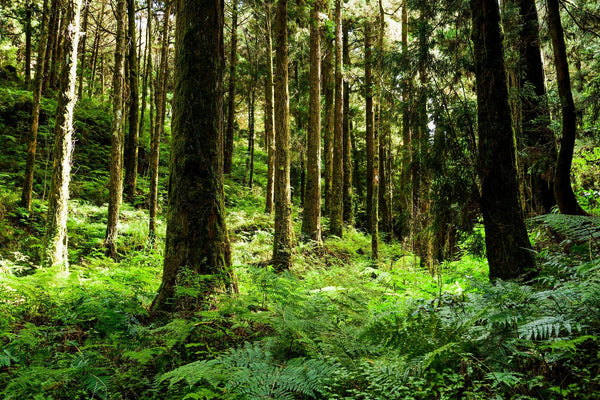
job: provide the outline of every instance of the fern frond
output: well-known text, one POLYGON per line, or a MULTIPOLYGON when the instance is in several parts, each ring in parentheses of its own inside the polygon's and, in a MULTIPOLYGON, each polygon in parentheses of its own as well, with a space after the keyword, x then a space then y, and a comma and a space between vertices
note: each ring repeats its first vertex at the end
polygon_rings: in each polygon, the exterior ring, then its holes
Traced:
POLYGON ((596 240, 600 239, 600 218, 592 216, 569 215, 561 214, 546 214, 531 218, 531 221, 553 229, 563 235, 568 239, 577 242, 583 242, 591 240, 596 240))

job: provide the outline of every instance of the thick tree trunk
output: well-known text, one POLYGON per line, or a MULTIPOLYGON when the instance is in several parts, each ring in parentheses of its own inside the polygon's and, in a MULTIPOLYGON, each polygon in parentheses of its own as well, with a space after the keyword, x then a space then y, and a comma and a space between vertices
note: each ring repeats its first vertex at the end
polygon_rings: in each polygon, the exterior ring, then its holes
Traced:
POLYGON ((233 274, 231 267, 230 245, 226 226, 223 187, 222 146, 223 90, 222 78, 224 63, 223 40, 224 9, 222 0, 177 0, 175 75, 176 79, 173 106, 172 138, 169 193, 169 208, 167 214, 167 233, 162 283, 151 307, 151 311, 194 311, 209 302, 211 294, 231 288, 233 284, 233 274), (186 287, 196 291, 196 295, 176 295, 176 286, 186 287))
POLYGON ((341 238, 343 234, 343 184, 344 180, 343 175, 343 148, 344 144, 343 139, 343 68, 342 49, 343 45, 342 30, 342 4, 341 0, 335 0, 335 7, 335 101, 334 118, 333 151, 332 184, 332 193, 330 207, 330 233, 341 238))
POLYGON ((129 129, 125 148, 124 163, 125 168, 124 191, 126 201, 133 204, 136 191, 138 167, 139 130, 139 72, 136 41, 135 0, 127 0, 128 30, 128 56, 130 100, 129 107, 129 129))
POLYGON ((309 121, 307 143, 307 177, 302 230, 303 235, 320 246, 321 242, 321 172, 320 168, 321 160, 321 76, 321 60, 319 20, 320 2, 315 2, 311 8, 310 31, 310 83, 309 106, 309 121))
POLYGON ((38 45, 38 49, 36 71, 34 79, 32 111, 30 133, 28 144, 26 166, 20 205, 27 210, 31 210, 34 176, 38 129, 39 127, 40 106, 42 90, 44 78, 44 68, 47 48, 48 24, 48 17, 49 12, 48 5, 49 0, 44 0, 41 22, 41 30, 38 45))
POLYGON ((161 37, 161 53, 159 69, 155 84, 154 97, 154 101, 156 113, 154 129, 151 129, 151 154, 150 165, 151 171, 150 184, 149 236, 152 241, 156 232, 156 218, 158 206, 158 174, 160 154, 160 144, 164 129, 165 118, 167 82, 169 77, 168 63, 169 53, 169 33, 170 25, 169 20, 173 1, 167 5, 164 15, 161 37))
POLYGON ((516 152, 508 102, 508 93, 504 66, 503 47, 498 4, 495 0, 471 0, 473 28, 472 38, 476 63, 476 72, 479 142, 479 172, 481 183, 481 206, 484 222, 490 279, 503 279, 516 278, 535 265, 519 199, 516 164, 516 152))
POLYGON ((106 255, 113 258, 117 258, 117 247, 118 225, 119 214, 122 200, 122 172, 123 124, 123 96, 124 72, 125 28, 125 0, 118 0, 116 7, 116 17, 117 23, 116 38, 115 59, 113 77, 113 119, 111 129, 110 183, 109 184, 109 193, 108 216, 106 233, 104 243, 106 250, 106 255))
MULTIPOLYGON (((350 133, 350 94, 348 77, 344 76, 343 87, 343 140, 344 144, 343 157, 343 221, 349 225, 353 225, 353 179, 352 156, 352 139, 350 133)), ((342 53, 344 68, 349 69, 350 65, 350 61, 348 39, 349 24, 343 24, 342 53)))
POLYGON ((547 7, 548 23, 554 55, 554 60, 557 73, 558 87, 561 104, 562 116, 562 138, 555 174, 555 196, 560 212, 564 214, 581 215, 587 215, 587 212, 582 209, 578 203, 571 185, 571 168, 576 136, 577 118, 571 87, 570 76, 563 31, 560 16, 558 0, 547 0, 547 7))
POLYGON ((291 203, 290 170, 290 151, 289 147, 290 135, 289 126, 290 122, 289 111, 288 66, 288 43, 287 20, 287 0, 279 0, 276 9, 275 34, 275 47, 276 52, 275 63, 276 67, 275 76, 275 133, 276 137, 275 180, 274 196, 275 206, 275 218, 273 264, 276 271, 281 271, 290 268, 292 260, 291 254, 292 248, 291 203))
POLYGON ((273 52, 272 42, 271 13, 271 2, 265 2, 265 31, 266 51, 267 73, 265 79, 265 113, 264 118, 265 134, 267 149, 267 187, 266 196, 265 213, 270 214, 273 212, 274 191, 275 167, 275 156, 276 148, 274 126, 274 105, 273 78, 273 60, 272 56, 273 52))
POLYGON ((322 68, 323 82, 324 111, 323 120, 323 157, 324 161, 323 182, 323 194, 324 198, 323 211, 323 215, 330 215, 332 194, 333 161, 334 123, 334 97, 335 91, 334 68, 333 62, 334 54, 333 42, 324 29, 322 35, 325 46, 325 51, 322 68))
POLYGON ((50 266, 57 266, 68 272, 68 244, 67 229, 69 186, 71 175, 71 164, 73 148, 73 117, 75 105, 77 100, 75 90, 77 78, 77 53, 79 38, 81 0, 72 0, 69 5, 65 18, 68 25, 64 39, 65 50, 60 82, 61 89, 58 97, 55 130, 54 157, 54 163, 51 187, 48 205, 48 213, 44 246, 44 264, 50 266))
POLYGON ((237 65, 237 37, 238 19, 238 1, 232 1, 231 44, 229 62, 229 77, 227 121, 224 144, 224 174, 231 174, 234 143, 235 106, 236 67, 237 65))

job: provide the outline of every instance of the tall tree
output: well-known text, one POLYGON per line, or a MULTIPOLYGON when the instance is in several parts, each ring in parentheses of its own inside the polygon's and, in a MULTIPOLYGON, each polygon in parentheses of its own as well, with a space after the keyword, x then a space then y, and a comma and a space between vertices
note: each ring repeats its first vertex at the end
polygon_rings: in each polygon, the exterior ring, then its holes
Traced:
MULTIPOLYGON (((344 74, 343 87, 343 140, 344 144, 343 151, 343 220, 347 225, 352 225, 354 217, 353 214, 353 189, 352 146, 352 138, 350 134, 350 88, 348 74, 344 74)), ((349 21, 343 22, 342 45, 342 54, 344 69, 349 71, 350 67, 349 44, 348 42, 349 21)))
POLYGON ((133 203, 136 191, 138 168, 139 126, 139 74, 138 59, 136 41, 136 22, 135 20, 136 8, 135 0, 127 0, 128 32, 128 56, 129 78, 129 129, 126 142, 124 160, 125 171, 124 190, 126 201, 133 203))
POLYGON ((518 277, 535 265, 519 199, 516 164, 516 153, 508 100, 508 93, 503 52, 503 39, 500 27, 500 18, 497 0, 471 0, 472 24, 473 28, 472 36, 476 65, 476 77, 479 139, 479 174, 481 182, 481 208, 484 220, 487 256, 489 264, 489 274, 491 279, 506 279, 518 277))
POLYGON ((320 1, 315 1, 312 6, 310 17, 310 84, 309 107, 309 121, 307 143, 307 171, 306 194, 304 198, 304 209, 302 229, 304 236, 320 245, 321 243, 321 141, 320 135, 321 131, 321 60, 319 19, 320 7, 320 1))
POLYGON ((224 10, 223 0, 177 0, 175 75, 176 79, 173 105, 172 138, 169 192, 169 206, 167 214, 167 233, 162 283, 151 307, 152 311, 192 310, 205 303, 211 294, 231 288, 233 281, 233 273, 231 269, 230 246, 226 225, 223 186, 222 146, 223 90, 222 77, 224 65, 223 38, 224 10), (200 282, 200 296, 177 296, 175 290, 177 286, 192 287, 200 282))
POLYGON ((26 87, 30 87, 31 73, 31 69, 32 35, 32 28, 31 24, 32 16, 32 7, 31 0, 25 0, 25 37, 26 41, 25 46, 25 83, 26 87))
POLYGON ((588 215, 579 205, 573 191, 571 184, 571 168, 576 136, 577 122, 577 116, 572 94, 570 76, 563 30, 560 18, 560 13, 558 0, 547 0, 547 10, 548 24, 553 47, 554 59, 557 74, 558 88, 560 98, 562 115, 562 137, 555 174, 555 195, 560 212, 564 214, 583 215, 588 215))
POLYGON ((235 100, 237 56, 237 46, 238 10, 238 0, 232 0, 231 38, 229 64, 229 78, 227 116, 227 122, 224 143, 224 170, 225 174, 231 174, 232 162, 234 143, 235 107, 235 100))
POLYGON ((115 57, 113 76, 113 103, 111 133, 110 176, 109 189, 108 217, 106 233, 104 241, 107 256, 117 258, 117 247, 118 225, 119 214, 122 200, 122 158, 123 136, 123 96, 124 74, 125 27, 125 0, 118 0, 116 6, 116 18, 117 28, 116 32, 115 57))
POLYGON ((366 140, 367 164, 367 203, 368 223, 372 241, 371 245, 373 261, 378 258, 378 198, 379 178, 378 174, 379 166, 379 152, 377 132, 375 128, 373 92, 373 64, 374 58, 372 44, 371 22, 367 19, 364 23, 365 69, 365 88, 366 140))
POLYGON ((287 269, 291 266, 292 259, 291 254, 292 244, 291 207, 290 164, 290 130, 288 74, 288 42, 287 19, 287 0, 279 0, 276 7, 275 30, 275 64, 276 68, 274 85, 275 103, 275 138, 276 144, 274 196, 275 208, 275 220, 273 262, 274 267, 278 272, 287 269))
POLYGON ((274 126, 274 98, 273 65, 273 59, 271 9, 272 5, 270 1, 264 1, 265 11, 265 31, 266 53, 266 63, 265 90, 265 110, 264 117, 265 137, 267 148, 267 185, 265 211, 268 215, 273 212, 274 191, 275 167, 275 156, 276 148, 274 126))
POLYGON ((332 186, 332 193, 330 205, 330 233, 335 236, 342 237, 343 231, 343 128, 343 70, 342 49, 343 45, 342 30, 342 4, 341 0, 336 0, 334 13, 335 33, 335 95, 333 149, 332 186))
POLYGON ((44 246, 44 264, 51 266, 60 266, 64 271, 68 270, 68 244, 67 229, 69 186, 71 175, 71 166, 73 147, 73 117, 75 105, 77 100, 75 91, 77 78, 77 54, 79 38, 81 0, 70 0, 67 4, 66 18, 68 23, 64 40, 65 49, 60 82, 60 92, 58 97, 55 128, 54 159, 53 172, 48 205, 48 213, 44 246))
MULTIPOLYGON (((150 163, 151 171, 150 184, 149 235, 151 240, 154 238, 156 230, 156 219, 158 207, 158 174, 160 154, 160 144, 164 129, 166 104, 166 97, 167 83, 169 76, 169 65, 168 61, 169 57, 170 18, 173 1, 167 3, 163 15, 163 25, 161 29, 161 51, 160 62, 155 85, 154 96, 154 102, 156 114, 154 128, 151 127, 151 156, 150 163)), ((150 111, 152 115, 152 105, 150 111)))
POLYGON ((79 76, 78 91, 78 97, 80 100, 83 96, 83 80, 86 63, 86 42, 88 35, 88 24, 90 5, 90 0, 84 0, 82 6, 83 10, 82 19, 82 36, 80 40, 79 52, 80 54, 79 76))
POLYGON ((322 35, 324 46, 324 54, 322 67, 324 107, 323 112, 323 157, 324 161, 323 182, 323 194, 324 198, 323 211, 324 215, 330 215, 332 192, 333 164, 334 120, 334 98, 335 90, 334 67, 333 58, 334 60, 334 43, 328 31, 327 25, 325 25, 322 31, 322 35))
POLYGON ((523 119, 522 124, 525 143, 525 147, 530 150, 530 159, 524 169, 531 170, 531 198, 528 203, 531 209, 536 213, 549 213, 556 202, 554 194, 554 176, 553 172, 557 156, 554 134, 549 125, 550 119, 545 82, 545 76, 540 48, 539 27, 537 8, 534 0, 519 0, 519 12, 521 19, 522 29, 520 47, 520 56, 523 61, 524 67, 522 74, 523 85, 521 98, 523 119))
POLYGON ((37 144, 37 138, 39 126, 40 106, 44 77, 44 69, 47 47, 49 10, 48 6, 49 2, 54 0, 44 0, 41 22, 41 28, 40 37, 38 43, 38 49, 36 69, 33 88, 33 97, 30 135, 28 139, 28 144, 26 166, 20 206, 28 210, 31 209, 34 175, 37 144))

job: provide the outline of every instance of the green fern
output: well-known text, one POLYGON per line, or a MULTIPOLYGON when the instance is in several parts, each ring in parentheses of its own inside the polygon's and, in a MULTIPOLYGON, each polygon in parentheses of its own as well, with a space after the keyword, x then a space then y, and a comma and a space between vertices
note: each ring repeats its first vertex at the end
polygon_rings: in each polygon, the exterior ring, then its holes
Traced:
POLYGON ((553 229, 563 235, 569 240, 576 242, 585 242, 600 239, 600 218, 593 216, 567 215, 562 214, 546 214, 531 218, 531 221, 553 229))

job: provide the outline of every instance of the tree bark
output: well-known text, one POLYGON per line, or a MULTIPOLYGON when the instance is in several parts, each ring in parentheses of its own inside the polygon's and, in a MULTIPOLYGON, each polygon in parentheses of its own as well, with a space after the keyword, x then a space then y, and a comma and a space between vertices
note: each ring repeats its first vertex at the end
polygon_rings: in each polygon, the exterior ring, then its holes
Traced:
POLYGON ((149 233, 150 240, 153 240, 156 232, 156 218, 158 206, 158 174, 160 154, 160 144, 164 129, 165 118, 167 82, 169 77, 168 63, 169 53, 169 34, 170 26, 169 19, 173 2, 169 2, 167 6, 164 15, 161 37, 161 50, 160 63, 155 84, 154 97, 154 101, 156 113, 154 129, 151 129, 151 158, 150 162, 151 174, 150 188, 149 233))
POLYGON ((109 186, 109 197, 107 226, 104 244, 107 256, 113 258, 117 257, 118 220, 122 199, 123 180, 122 175, 123 121, 123 96, 124 72, 125 28, 125 0, 118 0, 116 6, 116 19, 117 23, 115 51, 115 59, 113 75, 113 119, 111 129, 110 181, 109 186))
POLYGON ((332 196, 330 206, 330 233, 335 236, 342 237, 343 233, 343 184, 344 180, 343 173, 343 99, 343 68, 342 49, 343 45, 342 30, 342 4, 341 0, 336 0, 335 4, 335 98, 334 121, 333 148, 332 187, 332 196))
POLYGON ((571 186, 571 168, 576 136, 577 122, 577 117, 572 94, 570 76, 563 30, 561 22, 558 0, 547 0, 547 10, 548 24, 552 43, 562 113, 562 137, 555 174, 555 196, 560 212, 564 214, 579 215, 587 215, 587 212, 580 207, 571 186))
POLYGON ((248 183, 247 185, 251 190, 253 186, 254 174, 254 158, 255 136, 255 87, 254 85, 249 89, 248 98, 248 150, 247 161, 248 183))
POLYGON ((234 282, 231 266, 230 246, 225 219, 223 183, 222 148, 223 88, 222 79, 224 63, 223 40, 224 9, 222 0, 177 0, 175 75, 176 79, 173 105, 172 138, 169 192, 169 206, 167 214, 167 238, 162 282, 158 294, 151 307, 151 311, 194 311, 208 302, 212 294, 231 288, 234 282), (177 295, 176 287, 186 287, 197 291, 195 295, 177 295))
MULTIPOLYGON (((349 225, 353 225, 353 179, 352 156, 352 139, 350 133, 350 94, 348 77, 344 74, 343 89, 343 140, 344 144, 343 155, 343 221, 349 225)), ((343 24, 342 53, 344 67, 347 71, 350 66, 350 62, 348 38, 349 23, 343 24)))
MULTIPOLYGON (((411 232, 411 217, 413 208, 411 186, 411 176, 413 157, 413 153, 411 125, 411 119, 408 104, 409 100, 410 82, 410 77, 404 77, 402 81, 402 100, 404 104, 404 108, 402 116, 402 157, 401 186, 402 232, 403 237, 409 236, 411 232)), ((405 2, 402 7, 401 42, 402 52, 406 57, 408 54, 408 9, 405 2)))
POLYGON ((309 121, 307 143, 307 170, 306 193, 304 200, 304 208, 302 232, 305 237, 315 242, 319 247, 322 243, 321 238, 321 172, 320 168, 321 160, 321 62, 319 19, 319 14, 321 6, 320 2, 315 2, 311 7, 310 30, 310 82, 309 105, 309 121))
POLYGON ((32 6, 30 0, 26 0, 25 3, 25 72, 25 84, 28 89, 30 85, 31 75, 31 59, 32 43, 31 45, 32 33, 31 21, 32 15, 32 6))
POLYGON ((516 164, 516 153, 508 100, 508 96, 498 4, 496 0, 471 0, 473 30, 472 35, 476 65, 476 75, 479 141, 479 172, 481 183, 481 206, 484 222, 489 273, 490 279, 505 279, 516 278, 535 265, 519 199, 516 164))
POLYGON ((139 129, 139 68, 136 41, 135 0, 127 0, 128 30, 128 55, 130 99, 129 108, 129 129, 125 149, 124 164, 125 168, 124 191, 126 202, 133 203, 136 192, 138 168, 139 129))
POLYGON ((86 62, 86 42, 88 34, 88 20, 90 4, 90 0, 84 0, 82 6, 83 10, 82 21, 82 36, 80 42, 79 50, 80 56, 79 72, 78 91, 78 97, 80 100, 83 96, 83 80, 86 62))
POLYGON ((323 214, 330 216, 331 214, 332 184, 333 172, 334 112, 334 97, 335 91, 334 68, 333 62, 334 56, 334 42, 328 36, 326 28, 323 31, 323 40, 325 44, 325 51, 322 68, 323 82, 324 111, 323 122, 323 156, 324 160, 323 183, 323 193, 324 199, 323 210, 323 214))
POLYGON ((276 271, 282 271, 290 268, 292 260, 291 254, 292 248, 291 203, 290 170, 290 151, 289 147, 290 135, 289 126, 290 122, 289 111, 288 66, 288 43, 287 20, 287 0, 279 0, 276 9, 275 34, 275 47, 276 52, 275 61, 276 66, 274 87, 275 91, 275 133, 276 137, 275 178, 274 198, 275 204, 275 218, 273 264, 276 271))
POLYGON ((47 46, 49 9, 48 4, 49 0, 44 0, 41 22, 41 30, 38 45, 38 49, 36 71, 34 79, 32 111, 30 133, 28 144, 26 166, 20 205, 30 212, 32 199, 37 143, 37 138, 39 126, 40 106, 44 77, 44 69, 47 46))
POLYGON ((54 157, 54 163, 51 187, 48 206, 48 213, 44 246, 44 264, 50 266, 57 266, 66 272, 69 268, 67 226, 69 190, 69 186, 71 175, 71 164, 73 148, 73 117, 75 105, 77 100, 75 90, 77 78, 77 53, 79 37, 81 0, 71 0, 65 17, 68 24, 64 41, 65 50, 60 82, 61 86, 60 93, 58 97, 55 130, 54 157))
POLYGON ((231 174, 234 143, 235 106, 236 67, 237 65, 237 37, 238 17, 238 1, 232 1, 231 44, 229 62, 229 77, 227 122, 224 145, 224 174, 231 174))
POLYGON ((377 201, 375 195, 373 186, 375 182, 374 168, 375 148, 374 104, 373 101, 373 61, 371 25, 371 21, 365 21, 364 26, 364 46, 365 74, 365 95, 366 151, 366 172, 367 194, 366 205, 368 225, 369 232, 373 235, 376 227, 373 226, 375 208, 377 201))
POLYGON ((274 102, 273 81, 273 58, 271 12, 271 2, 265 2, 265 29, 266 51, 267 73, 265 80, 265 113, 264 117, 265 135, 267 147, 267 187, 266 196, 265 213, 270 214, 273 212, 274 191, 275 167, 275 156, 276 148, 274 126, 274 110, 273 106, 274 102))

